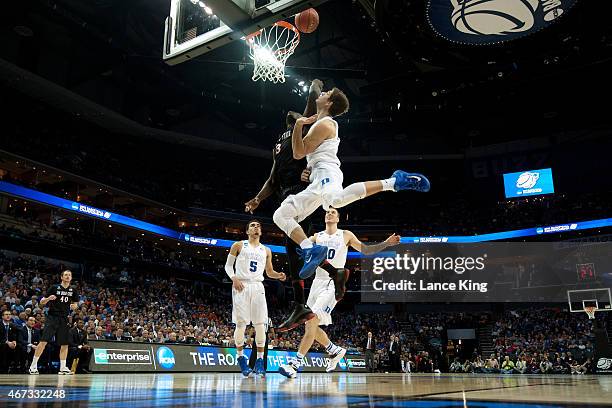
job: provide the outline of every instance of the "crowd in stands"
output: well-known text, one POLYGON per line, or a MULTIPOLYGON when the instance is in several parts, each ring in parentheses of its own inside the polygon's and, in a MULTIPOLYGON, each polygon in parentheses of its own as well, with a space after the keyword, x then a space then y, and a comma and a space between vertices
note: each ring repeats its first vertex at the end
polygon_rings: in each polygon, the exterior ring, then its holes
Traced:
MULTIPOLYGON (((592 370, 593 339, 590 324, 582 317, 556 311, 528 309, 508 312, 497 319, 493 325, 496 351, 487 359, 478 354, 472 358, 447 361, 440 345, 446 328, 476 326, 488 321, 488 314, 439 313, 409 314, 406 320, 416 336, 411 339, 392 314, 361 314, 345 310, 336 311, 333 317, 334 323, 327 331, 333 341, 353 352, 363 351, 365 339, 369 331, 376 334, 376 348, 371 369, 381 371, 435 372, 440 371, 487 373, 586 373, 592 370)), ((80 295, 79 308, 69 317, 75 332, 82 333, 83 347, 89 339, 230 346, 234 344, 229 287, 213 287, 198 281, 187 281, 170 277, 157 277, 117 268, 95 268, 88 273, 74 272, 74 282, 80 295)), ((2 252, 0 256, 0 310, 10 313, 11 322, 18 331, 29 325, 40 333, 45 321, 45 311, 38 303, 48 286, 58 280, 58 271, 67 266, 45 259, 26 256, 8 257, 2 252)), ((276 349, 297 350, 303 330, 299 329, 285 333, 269 332, 269 346, 276 349)), ((278 305, 272 291, 268 290, 268 307, 273 323, 279 323, 287 311, 278 305)), ((18 353, 29 348, 17 340, 12 370, 25 370, 28 352, 18 353)), ((58 350, 51 345, 46 357, 40 361, 42 371, 50 371, 54 355, 58 350)), ((73 344, 70 351, 73 357, 89 349, 78 349, 79 344, 73 344)), ((246 345, 252 348, 253 336, 249 334, 246 345)), ((312 350, 324 351, 319 345, 312 350)))
MULTIPOLYGON (((229 153, 219 155, 183 149, 170 153, 176 146, 165 146, 154 141, 148 146, 149 159, 143 163, 132 159, 142 146, 126 141, 127 147, 119 152, 108 143, 96 144, 95 139, 89 140, 90 145, 71 141, 63 135, 60 141, 51 141, 45 136, 31 136, 31 143, 7 144, 6 149, 75 174, 86 176, 98 182, 155 200, 172 207, 186 209, 193 207, 243 214, 243 203, 255 195, 268 175, 271 162, 262 159, 248 158, 229 153), (234 174, 225 163, 249 162, 249 171, 234 174), (165 171, 159 171, 160 163, 164 163, 165 171), (27 152, 22 150, 27 144, 27 152)), ((564 193, 496 202, 492 200, 475 200, 474 193, 467 188, 457 189, 456 183, 439 180, 433 175, 438 192, 447 190, 446 194, 416 196, 408 194, 398 194, 391 197, 387 194, 376 195, 347 207, 345 223, 353 224, 404 226, 397 232, 403 235, 469 235, 524 228, 608 217, 607 209, 612 193, 604 190, 596 193, 564 193)), ((351 164, 347 174, 347 183, 371 176, 371 166, 351 164)), ((257 215, 271 217, 277 201, 271 196, 257 211, 257 215)), ((39 190, 50 186, 41 186, 30 179, 29 186, 39 190)), ((13 182, 25 182, 14 178, 13 182)))

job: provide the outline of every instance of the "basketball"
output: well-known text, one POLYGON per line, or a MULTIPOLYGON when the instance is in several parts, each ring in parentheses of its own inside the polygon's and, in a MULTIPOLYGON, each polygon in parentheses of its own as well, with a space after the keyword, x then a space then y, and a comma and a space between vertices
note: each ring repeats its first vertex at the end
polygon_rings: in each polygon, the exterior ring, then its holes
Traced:
POLYGON ((311 8, 300 13, 295 16, 295 25, 300 32, 305 33, 310 33, 314 32, 317 28, 319 23, 319 16, 316 10, 311 8))
POLYGON ((535 22, 534 14, 539 5, 538 0, 473 0, 457 4, 451 18, 456 29, 464 33, 473 34, 502 35, 517 32, 526 31, 532 28, 535 22))

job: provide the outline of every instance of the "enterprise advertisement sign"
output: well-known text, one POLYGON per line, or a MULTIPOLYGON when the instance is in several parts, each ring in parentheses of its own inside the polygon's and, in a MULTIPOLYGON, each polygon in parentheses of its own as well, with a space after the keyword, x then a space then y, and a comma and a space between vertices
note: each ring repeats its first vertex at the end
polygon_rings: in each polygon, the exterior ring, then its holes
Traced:
MULTIPOLYGON (((239 372, 236 349, 212 346, 138 343, 89 340, 93 351, 89 368, 93 372, 239 372)), ((278 372, 280 366, 289 362, 296 357, 296 352, 272 349, 268 351, 267 362, 267 372, 278 372)), ((329 359, 328 355, 323 353, 308 353, 302 372, 324 372, 329 359)), ((366 370, 364 355, 348 355, 340 361, 335 371, 340 372, 366 370)), ((245 349, 245 355, 250 357, 251 349, 245 349)))

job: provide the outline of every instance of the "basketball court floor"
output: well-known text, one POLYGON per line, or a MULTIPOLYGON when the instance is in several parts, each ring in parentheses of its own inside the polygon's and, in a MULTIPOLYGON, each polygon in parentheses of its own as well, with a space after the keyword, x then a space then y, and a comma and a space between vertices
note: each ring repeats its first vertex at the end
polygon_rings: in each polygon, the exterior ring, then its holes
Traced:
POLYGON ((304 373, 292 380, 271 372, 266 378, 244 378, 239 374, 99 374, 68 376, 46 375, 33 376, 21 375, 0 375, 0 407, 17 407, 21 406, 138 408, 143 407, 213 407, 252 408, 275 407, 285 408, 320 407, 428 407, 433 408, 456 407, 510 407, 589 407, 612 406, 612 376, 525 376, 425 374, 370 374, 344 373, 332 374, 304 373), (39 398, 15 397, 15 392, 9 394, 11 390, 39 390, 39 398), (54 397, 42 399, 44 390, 54 391, 54 397), (63 399, 56 391, 65 391, 63 399))

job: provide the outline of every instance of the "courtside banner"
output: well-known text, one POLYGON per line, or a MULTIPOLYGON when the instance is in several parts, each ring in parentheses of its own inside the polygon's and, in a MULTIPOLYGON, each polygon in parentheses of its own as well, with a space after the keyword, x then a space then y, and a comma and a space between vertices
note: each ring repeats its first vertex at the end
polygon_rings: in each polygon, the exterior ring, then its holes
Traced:
POLYGON ((456 244, 441 243, 431 244, 400 244, 381 253, 362 258, 361 267, 361 282, 362 302, 566 302, 568 290, 607 288, 612 287, 612 242, 495 242, 490 243, 456 244))
MULTIPOLYGON (((89 367, 91 372, 239 372, 236 349, 211 346, 126 342, 89 340, 89 344, 93 350, 89 367)), ((296 356, 296 352, 272 349, 268 351, 267 372, 277 372, 280 366, 287 363, 296 356)), ((301 371, 308 372, 324 372, 329 358, 327 354, 319 353, 309 353, 306 358, 306 363, 301 371)), ((348 354, 340 362, 335 371, 340 372, 365 370, 365 357, 359 354, 353 355, 348 354)), ((245 356, 250 356, 251 349, 245 349, 245 356)))

